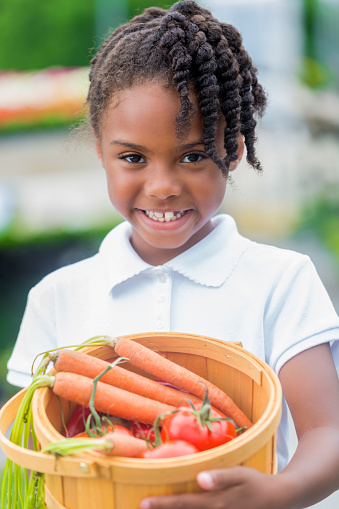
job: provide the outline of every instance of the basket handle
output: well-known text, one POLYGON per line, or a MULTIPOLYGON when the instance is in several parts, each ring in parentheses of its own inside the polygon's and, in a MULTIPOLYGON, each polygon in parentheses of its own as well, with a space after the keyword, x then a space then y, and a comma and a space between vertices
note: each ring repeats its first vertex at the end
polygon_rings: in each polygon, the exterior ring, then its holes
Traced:
POLYGON ((91 478, 98 477, 112 480, 111 468, 103 462, 91 458, 87 456, 81 455, 70 457, 60 457, 56 459, 53 455, 43 453, 21 447, 11 442, 5 435, 16 416, 21 402, 27 390, 27 387, 19 392, 4 405, 0 411, 0 445, 2 450, 6 457, 15 463, 25 468, 43 473, 62 476, 91 478))

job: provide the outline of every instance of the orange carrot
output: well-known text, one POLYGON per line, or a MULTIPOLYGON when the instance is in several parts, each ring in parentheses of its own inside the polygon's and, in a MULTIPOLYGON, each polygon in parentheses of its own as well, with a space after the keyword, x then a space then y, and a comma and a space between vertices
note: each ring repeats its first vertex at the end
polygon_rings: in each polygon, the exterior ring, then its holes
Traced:
MULTIPOLYGON (((183 403, 185 398, 189 398, 194 404, 198 403, 202 403, 202 400, 196 396, 191 394, 185 394, 178 390, 160 384, 141 375, 134 373, 116 365, 100 378, 101 383, 102 382, 154 400, 173 406, 179 406, 183 403)), ((93 379, 105 370, 109 365, 109 363, 96 357, 76 351, 67 349, 62 349, 52 358, 54 361, 54 368, 59 372, 70 372, 79 374, 93 379)))
POLYGON ((100 440, 106 441, 112 443, 112 448, 102 451, 104 454, 112 456, 135 457, 139 454, 144 451, 148 448, 147 443, 145 440, 128 435, 115 433, 114 432, 106 435, 100 440))
POLYGON ((156 352, 134 341, 124 338, 116 338, 114 348, 119 356, 128 358, 130 363, 148 373, 202 398, 204 397, 205 389, 208 388, 208 395, 211 404, 235 422, 238 427, 243 427, 250 428, 252 423, 227 394, 213 384, 183 367, 165 358, 156 352))
POLYGON ((100 438, 80 438, 76 437, 64 439, 54 442, 49 442, 40 452, 53 454, 57 457, 93 450, 111 456, 134 457, 145 451, 148 447, 146 441, 132 436, 120 434, 114 432, 106 435, 100 438))
MULTIPOLYGON (((94 406, 96 410, 128 420, 135 420, 147 424, 153 424, 158 415, 167 412, 175 410, 175 406, 170 406, 132 393, 106 384, 98 381, 95 393, 94 406)), ((93 389, 93 380, 89 378, 77 374, 62 372, 56 373, 53 385, 53 392, 57 395, 77 404, 88 406, 90 401, 93 389)))

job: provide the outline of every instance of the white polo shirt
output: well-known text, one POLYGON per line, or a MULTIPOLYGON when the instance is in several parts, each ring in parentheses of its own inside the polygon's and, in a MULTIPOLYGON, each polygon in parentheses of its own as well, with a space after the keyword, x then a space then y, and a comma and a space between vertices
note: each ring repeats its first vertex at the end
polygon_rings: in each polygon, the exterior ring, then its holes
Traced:
MULTIPOLYGON (((8 382, 22 387, 30 383, 30 370, 33 359, 38 353, 61 346, 78 344, 91 337, 101 335, 117 336, 152 331, 171 331, 201 334, 227 341, 241 341, 244 347, 265 361, 278 373, 282 365, 297 353, 324 342, 330 342, 335 362, 339 367, 339 319, 309 257, 294 252, 257 243, 244 238, 238 233, 234 219, 227 215, 219 215, 213 219, 215 227, 210 234, 188 250, 161 266, 151 266, 138 257, 130 245, 131 227, 124 221, 107 235, 95 256, 60 269, 47 276, 30 291, 27 305, 16 345, 8 364, 8 382)), ((285 403, 278 437, 278 450, 280 469, 287 459, 287 414, 285 403)))

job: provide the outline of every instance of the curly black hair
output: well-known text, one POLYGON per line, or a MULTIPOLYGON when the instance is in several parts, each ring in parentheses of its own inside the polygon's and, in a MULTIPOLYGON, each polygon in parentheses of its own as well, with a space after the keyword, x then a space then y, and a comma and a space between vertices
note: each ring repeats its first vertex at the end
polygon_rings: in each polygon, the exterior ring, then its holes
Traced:
POLYGON ((261 170, 261 165, 256 156, 255 147, 256 114, 260 116, 264 113, 266 102, 265 93, 257 78, 257 70, 247 52, 242 45, 241 35, 232 25, 220 22, 213 17, 210 11, 198 5, 193 0, 184 0, 176 3, 168 10, 155 7, 148 8, 142 13, 116 29, 105 41, 91 62, 90 85, 87 100, 89 106, 90 122, 96 136, 100 139, 100 127, 103 114, 114 94, 130 87, 154 80, 176 87, 180 96, 181 106, 176 125, 178 136, 184 136, 190 124, 190 120, 196 109, 190 100, 190 92, 196 93, 199 108, 203 121, 203 140, 206 152, 226 176, 228 172, 230 163, 238 158, 238 135, 243 134, 246 147, 248 163, 257 170, 261 170), (218 119, 221 113, 225 119, 224 144, 227 155, 224 161, 218 154, 215 147, 215 137, 218 119))

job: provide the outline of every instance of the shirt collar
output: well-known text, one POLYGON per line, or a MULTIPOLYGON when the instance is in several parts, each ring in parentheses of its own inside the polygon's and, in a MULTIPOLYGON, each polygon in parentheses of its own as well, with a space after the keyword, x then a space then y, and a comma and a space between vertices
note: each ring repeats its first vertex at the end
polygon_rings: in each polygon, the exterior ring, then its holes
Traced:
MULTIPOLYGON (((214 229, 206 237, 186 251, 162 266, 180 274, 201 285, 215 287, 221 286, 235 268, 250 242, 239 234, 234 220, 230 215, 222 214, 213 218, 214 229)), ((143 261, 133 249, 130 243, 131 227, 127 222, 123 222, 112 230, 105 238, 98 253, 103 259, 109 292, 115 286, 145 271, 153 271, 154 267, 143 261)))
POLYGON ((128 222, 123 222, 111 230, 104 239, 99 250, 99 255, 103 260, 104 268, 109 291, 117 285, 135 276, 151 267, 148 263, 144 262, 133 249, 130 242, 131 231, 131 227, 128 222))
POLYGON ((223 214, 213 218, 214 229, 207 236, 194 246, 166 264, 170 268, 197 283, 205 286, 218 287, 222 285, 237 265, 241 256, 249 244, 249 240, 242 237, 238 232, 234 219, 230 215, 223 214))

